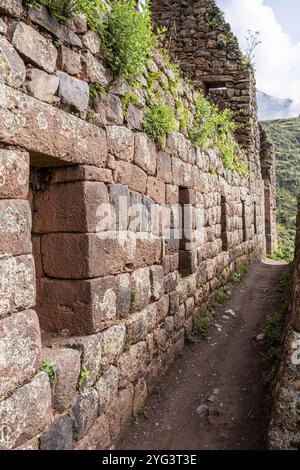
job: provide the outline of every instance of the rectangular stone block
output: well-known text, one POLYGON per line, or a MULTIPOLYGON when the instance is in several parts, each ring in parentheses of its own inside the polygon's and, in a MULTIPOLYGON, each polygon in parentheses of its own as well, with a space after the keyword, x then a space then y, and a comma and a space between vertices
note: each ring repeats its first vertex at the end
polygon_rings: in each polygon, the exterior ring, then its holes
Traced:
POLYGON ((71 335, 88 335, 102 330, 109 327, 116 321, 118 306, 124 302, 124 295, 130 299, 130 290, 125 292, 121 287, 118 277, 104 277, 104 278, 85 280, 58 280, 45 278, 41 279, 38 295, 37 309, 43 329, 47 331, 54 331, 59 332, 66 329, 71 335))
POLYGON ((137 166, 127 162, 121 161, 116 161, 116 167, 114 173, 115 182, 123 184, 128 186, 131 190, 139 192, 143 194, 146 192, 147 176, 145 172, 137 166))
POLYGON ((120 376, 119 383, 120 387, 125 387, 130 382, 135 382, 139 378, 144 375, 147 363, 147 352, 146 343, 143 341, 132 346, 129 351, 122 354, 118 362, 119 378, 120 376))
POLYGON ((108 149, 109 153, 119 160, 123 160, 127 162, 132 162, 134 157, 134 134, 131 130, 121 126, 108 126, 107 129, 107 133, 108 149))
POLYGON ((52 404, 55 410, 59 412, 62 412, 70 406, 71 406, 76 395, 78 380, 81 368, 80 357, 80 352, 74 349, 66 348, 44 348, 42 354, 42 358, 53 366, 54 376, 51 382, 52 394, 52 404))
POLYGON ((60 337, 56 337, 51 343, 55 348, 60 347, 64 347, 71 348, 75 349, 80 352, 81 356, 81 363, 82 369, 88 370, 90 373, 80 385, 79 383, 79 388, 82 392, 86 387, 91 387, 95 382, 99 376, 100 372, 101 360, 101 333, 92 335, 79 337, 65 338, 60 337))
POLYGON ((98 168, 94 166, 88 165, 77 165, 70 167, 64 167, 52 170, 51 175, 51 183, 63 183, 81 181, 93 181, 107 183, 112 183, 112 170, 104 168, 98 168))
POLYGON ((31 152, 31 163, 38 166, 56 166, 64 164, 80 164, 93 165, 97 167, 103 167, 107 158, 107 148, 105 132, 100 128, 47 104, 28 96, 1 83, 0 88, 0 142, 6 143, 10 145, 18 145, 31 152))
POLYGON ((108 239, 100 240, 96 234, 85 234, 59 233, 46 235, 42 236, 42 245, 43 265, 46 274, 51 277, 63 279, 87 279, 99 277, 112 274, 116 274, 124 272, 127 265, 132 265, 134 258, 134 243, 131 241, 123 241, 116 239, 108 239))
POLYGON ((34 261, 32 255, 24 255, 26 256, 12 257, 5 257, 0 259, 0 318, 10 313, 11 313, 28 309, 35 305, 35 274, 34 261))
POLYGON ((70 232, 96 232, 98 220, 97 213, 97 209, 103 204, 107 204, 109 200, 107 189, 105 183, 91 182, 76 182, 61 184, 50 184, 42 191, 37 192, 34 198, 33 225, 33 233, 70 232))
POLYGON ((0 450, 8 450, 14 448, 31 439, 44 429, 45 426, 50 422, 52 417, 51 406, 51 390, 48 376, 43 372, 36 375, 31 382, 18 389, 15 393, 8 398, 0 402, 0 450))
POLYGON ((147 180, 147 195, 154 200, 157 204, 161 204, 161 205, 165 204, 165 183, 162 181, 154 177, 149 176, 147 180))
POLYGON ((8 254, 17 255, 29 254, 32 252, 31 237, 31 212, 29 204, 27 201, 15 200, 0 200, 0 234, 1 238, 0 255, 8 254))
POLYGON ((124 323, 120 323, 108 329, 101 334, 101 370, 104 371, 108 369, 119 357, 123 351, 125 346, 126 332, 126 328, 124 323))
POLYGON ((28 153, 11 150, 0 149, 0 199, 18 199, 16 198, 26 199, 28 194, 29 180, 29 157, 28 153))
POLYGON ((36 314, 33 310, 28 310, 0 320, 0 374, 1 378, 0 383, 0 399, 12 392, 16 388, 32 378, 40 364, 41 344, 39 322, 36 314))

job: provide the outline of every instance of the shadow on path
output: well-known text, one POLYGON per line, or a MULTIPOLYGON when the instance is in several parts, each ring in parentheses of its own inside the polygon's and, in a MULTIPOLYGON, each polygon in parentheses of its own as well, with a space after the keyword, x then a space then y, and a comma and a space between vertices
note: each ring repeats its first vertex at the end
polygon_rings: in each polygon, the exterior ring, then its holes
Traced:
POLYGON ((217 312, 216 322, 221 328, 212 327, 209 338, 197 345, 185 347, 181 356, 177 358, 166 375, 162 378, 159 386, 147 400, 148 418, 141 418, 138 424, 131 424, 116 448, 124 450, 142 449, 147 450, 191 450, 210 449, 214 450, 263 449, 265 445, 265 440, 271 405, 263 380, 266 367, 263 355, 263 345, 254 338, 264 331, 266 316, 276 310, 281 300, 281 296, 278 287, 287 265, 269 260, 251 266, 243 281, 232 289, 231 295, 225 306, 217 312), (195 412, 202 403, 210 408, 209 416, 201 417, 195 412), (237 317, 223 318, 226 309, 232 309, 237 317), (211 396, 216 401, 207 401, 211 396))

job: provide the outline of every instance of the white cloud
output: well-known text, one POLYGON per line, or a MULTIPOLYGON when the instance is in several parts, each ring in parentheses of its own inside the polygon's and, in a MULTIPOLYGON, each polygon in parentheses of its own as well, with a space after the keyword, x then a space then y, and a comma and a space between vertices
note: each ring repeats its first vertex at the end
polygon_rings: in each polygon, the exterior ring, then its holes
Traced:
POLYGON ((294 44, 289 36, 284 32, 279 24, 271 7, 265 5, 263 0, 216 0, 218 5, 225 13, 227 21, 231 24, 233 30, 239 39, 241 47, 245 50, 246 46, 246 42, 247 30, 260 31, 260 38, 263 43, 257 47, 255 60, 256 66, 257 85, 259 89, 269 94, 279 98, 291 98, 295 101, 298 111, 300 108, 300 43, 294 44))

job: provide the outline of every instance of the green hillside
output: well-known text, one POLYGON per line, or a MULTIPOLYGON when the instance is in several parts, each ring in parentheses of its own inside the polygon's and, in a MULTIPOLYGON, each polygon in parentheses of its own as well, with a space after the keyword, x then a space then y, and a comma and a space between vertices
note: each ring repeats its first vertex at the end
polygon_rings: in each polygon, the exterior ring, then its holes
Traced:
POLYGON ((295 220, 297 208, 297 197, 300 187, 300 117, 294 119, 278 120, 262 122, 262 125, 275 145, 277 158, 277 195, 278 217, 279 243, 282 247, 284 251, 286 250, 292 254, 294 250, 295 226, 295 220))

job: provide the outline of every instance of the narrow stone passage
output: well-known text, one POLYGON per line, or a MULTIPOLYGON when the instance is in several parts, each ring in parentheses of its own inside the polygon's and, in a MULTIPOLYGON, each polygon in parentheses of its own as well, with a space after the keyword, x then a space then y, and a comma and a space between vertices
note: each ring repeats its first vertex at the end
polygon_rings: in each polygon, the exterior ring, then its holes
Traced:
POLYGON ((243 281, 232 289, 231 295, 225 306, 219 310, 208 339, 195 346, 186 346, 181 356, 177 360, 147 401, 148 418, 141 417, 138 423, 132 423, 117 447, 118 449, 171 450, 209 449, 214 450, 255 450, 264 449, 271 404, 267 389, 263 383, 263 376, 266 369, 263 344, 256 339, 257 335, 263 333, 268 313, 276 311, 282 297, 278 287, 287 265, 269 260, 251 266, 243 281), (209 407, 209 415, 201 417, 196 412, 197 408, 203 404, 209 407), (230 308, 237 316, 226 315, 230 319, 224 318, 224 311, 230 308))

